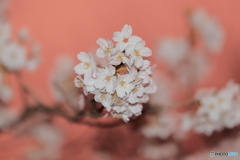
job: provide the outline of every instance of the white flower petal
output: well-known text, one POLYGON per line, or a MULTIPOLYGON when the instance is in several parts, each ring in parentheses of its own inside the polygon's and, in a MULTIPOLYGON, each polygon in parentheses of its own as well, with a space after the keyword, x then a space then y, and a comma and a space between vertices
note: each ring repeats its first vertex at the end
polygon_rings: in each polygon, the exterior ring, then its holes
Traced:
POLYGON ((86 70, 84 68, 84 64, 82 63, 80 63, 74 67, 74 69, 75 73, 81 75, 86 73, 86 70))
POLYGON ((84 52, 79 52, 81 53, 77 54, 77 58, 82 62, 90 62, 90 59, 88 54, 84 52))
POLYGON ((107 56, 101 48, 98 48, 96 52, 96 55, 101 58, 103 58, 107 56))

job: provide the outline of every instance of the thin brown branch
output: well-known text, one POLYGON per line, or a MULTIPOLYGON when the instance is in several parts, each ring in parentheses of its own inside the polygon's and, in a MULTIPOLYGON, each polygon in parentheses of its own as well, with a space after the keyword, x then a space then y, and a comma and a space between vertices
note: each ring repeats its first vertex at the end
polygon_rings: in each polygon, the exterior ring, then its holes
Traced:
POLYGON ((14 72, 20 87, 21 90, 22 88, 22 91, 32 97, 32 98, 36 103, 41 104, 40 100, 38 98, 25 84, 22 78, 21 73, 17 72, 14 72))
POLYGON ((167 107, 168 108, 176 108, 184 106, 188 106, 196 104, 200 103, 198 102, 200 101, 191 98, 189 99, 187 99, 176 103, 167 107))
POLYGON ((81 123, 82 124, 93 127, 101 128, 103 129, 116 127, 121 125, 126 124, 122 119, 116 119, 110 122, 93 121, 89 120, 82 120, 81 123))

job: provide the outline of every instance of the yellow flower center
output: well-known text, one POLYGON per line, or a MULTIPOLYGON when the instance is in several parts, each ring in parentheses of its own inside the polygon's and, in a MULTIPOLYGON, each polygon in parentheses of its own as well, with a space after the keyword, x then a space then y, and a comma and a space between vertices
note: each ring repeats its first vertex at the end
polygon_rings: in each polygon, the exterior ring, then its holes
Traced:
POLYGON ((122 87, 125 87, 127 83, 128 82, 122 81, 118 84, 122 87))
POLYGON ((138 81, 143 80, 141 78, 137 77, 135 78, 135 82, 140 82, 138 81))
POLYGON ((83 85, 82 81, 79 81, 77 82, 80 87, 83 87, 83 85))
POLYGON ((137 50, 134 51, 135 56, 141 56, 139 51, 137 50))
POLYGON ((122 54, 118 54, 117 56, 117 60, 122 62, 123 60, 123 55, 122 54))
POLYGON ((18 54, 16 52, 12 52, 11 54, 11 58, 12 60, 16 60, 18 58, 18 54))
POLYGON ((134 93, 136 93, 139 89, 139 87, 135 87, 132 91, 134 93))
POLYGON ((102 94, 100 97, 102 100, 106 100, 106 94, 102 94))
POLYGON ((124 38, 123 41, 125 43, 127 43, 129 39, 130 38, 124 38))
POLYGON ((111 48, 108 47, 104 50, 105 54, 107 54, 111 52, 111 48))
POLYGON ((224 103, 225 99, 224 98, 220 98, 219 101, 220 103, 224 103))
POLYGON ((117 98, 115 102, 115 103, 120 104, 122 103, 122 99, 118 98, 117 98))
POLYGON ((112 77, 107 76, 109 77, 104 78, 105 83, 106 82, 110 82, 111 78, 112 77))
POLYGON ((212 111, 215 107, 215 105, 214 104, 210 104, 209 107, 212 111))
POLYGON ((84 65, 84 69, 87 69, 91 67, 91 63, 87 62, 85 62, 84 65))
POLYGON ((116 113, 112 116, 115 118, 121 118, 121 115, 116 113))
POLYGON ((112 98, 113 100, 117 98, 117 93, 115 91, 112 95, 112 98))

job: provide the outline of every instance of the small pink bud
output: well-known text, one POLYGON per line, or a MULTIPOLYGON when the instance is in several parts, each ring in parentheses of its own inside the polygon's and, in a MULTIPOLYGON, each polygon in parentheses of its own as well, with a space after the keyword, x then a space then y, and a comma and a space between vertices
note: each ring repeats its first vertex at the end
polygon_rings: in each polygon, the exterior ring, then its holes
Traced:
POLYGON ((92 78, 96 79, 97 78, 98 78, 96 74, 97 71, 94 71, 93 75, 92 73, 92 78))

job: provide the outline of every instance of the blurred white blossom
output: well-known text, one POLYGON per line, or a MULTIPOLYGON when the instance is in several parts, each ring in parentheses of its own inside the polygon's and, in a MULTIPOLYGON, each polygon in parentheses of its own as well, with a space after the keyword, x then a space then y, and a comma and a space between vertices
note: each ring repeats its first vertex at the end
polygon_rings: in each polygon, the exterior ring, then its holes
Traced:
POLYGON ((0 59, 0 61, 7 69, 11 71, 16 70, 20 70, 24 68, 26 63, 26 49, 23 47, 15 43, 14 43, 7 45, 4 49, 4 51, 1 56, 0 59))
POLYGON ((173 38, 167 38, 161 41, 159 46, 158 47, 158 54, 163 61, 172 67, 175 67, 180 63, 186 58, 189 47, 187 40, 186 40, 182 38, 175 39, 173 38))
POLYGON ((9 102, 13 96, 12 89, 9 85, 5 84, 1 84, 1 81, 0 84, 0 101, 1 101, 5 103, 9 102))
POLYGON ((149 61, 144 59, 152 54, 151 50, 145 46, 145 42, 140 37, 132 36, 132 27, 129 25, 124 25, 123 29, 119 32, 115 32, 113 39, 117 43, 116 46, 109 40, 105 40, 101 38, 96 41, 101 46, 97 51, 97 55, 100 57, 107 57, 108 61, 108 65, 104 68, 97 66, 95 61, 91 53, 87 54, 84 52, 80 52, 77 56, 81 62, 74 69, 76 74, 78 74, 74 81, 76 87, 82 87, 86 95, 89 93, 93 94, 95 101, 100 102, 112 116, 122 118, 126 123, 133 115, 140 116, 143 107, 141 103, 146 103, 149 99, 148 94, 156 92, 156 86, 149 76, 152 74, 152 68, 149 61))
POLYGON ((209 16, 204 10, 198 9, 200 10, 194 10, 189 14, 190 26, 190 32, 187 38, 165 38, 159 43, 157 52, 162 62, 165 63, 168 68, 168 72, 171 77, 177 82, 184 86, 194 87, 198 83, 202 81, 210 71, 211 53, 219 53, 223 47, 224 37, 224 33, 222 28, 214 17, 209 16))
POLYGON ((0 110, 0 129, 4 129, 8 127, 12 124, 18 120, 18 118, 17 113, 13 110, 9 108, 5 107, 2 107, 1 105, 0 110))
POLYGON ((178 148, 176 144, 169 142, 170 143, 158 144, 146 144, 140 149, 140 153, 146 158, 150 160, 154 160, 169 159, 174 160, 176 157, 179 151, 178 152, 178 148))
POLYGON ((180 64, 174 69, 173 73, 174 73, 177 80, 182 84, 186 86, 190 86, 197 83, 205 78, 209 71, 209 66, 210 68, 209 62, 209 58, 201 52, 196 51, 192 51, 186 58, 184 62, 180 64))
POLYGON ((168 114, 164 113, 166 114, 160 114, 156 117, 149 117, 148 122, 145 126, 143 126, 141 130, 144 136, 145 136, 148 138, 155 138, 166 139, 170 137, 176 130, 176 122, 172 114, 168 114))
POLYGON ((29 159, 34 160, 43 160, 41 159, 51 160, 59 158, 60 152, 61 147, 63 142, 63 135, 61 131, 55 127, 52 126, 47 124, 41 124, 32 128, 30 132, 34 139, 35 143, 34 142, 29 150, 28 148, 27 155, 26 155, 29 159))
POLYGON ((157 90, 155 94, 151 94, 150 96, 149 103, 154 107, 160 107, 169 106, 173 101, 173 87, 174 86, 170 85, 169 79, 167 79, 162 75, 158 75, 156 72, 152 77, 156 84, 158 89, 157 90), (164 106, 161 106, 162 105, 164 106))
POLYGON ((85 106, 85 99, 83 95, 81 94, 79 95, 78 89, 75 87, 72 78, 73 80, 74 73, 73 69, 74 67, 74 63, 73 59, 67 56, 63 56, 58 59, 57 60, 53 71, 51 76, 51 86, 54 97, 58 102, 67 102, 72 106, 77 109, 78 109, 82 110, 85 106))
POLYGON ((218 22, 215 18, 207 14, 205 10, 201 9, 197 9, 199 10, 194 10, 190 15, 190 21, 192 26, 197 29, 202 39, 208 50, 213 51, 220 51, 222 47, 224 40, 225 36, 224 32, 222 28, 218 22))
MULTIPOLYGON (((26 68, 30 70, 35 70, 39 63, 40 63, 39 52, 34 51, 29 54, 30 52, 24 44, 29 43, 25 40, 29 37, 27 37, 27 29, 22 29, 19 33, 19 38, 16 42, 12 41, 11 40, 11 28, 9 23, 5 22, 0 22, 0 66, 4 67, 6 70, 11 71, 19 71, 26 68)), ((32 49, 36 48, 34 44, 30 46, 32 47, 32 49)))
POLYGON ((11 33, 11 25, 9 23, 5 22, 0 22, 0 44, 4 44, 10 39, 11 33))
POLYGON ((38 66, 41 61, 40 54, 41 49, 40 45, 36 44, 35 43, 32 47, 31 52, 30 58, 29 56, 27 63, 26 64, 26 68, 31 71, 34 71, 38 66))
POLYGON ((23 41, 26 41, 28 38, 28 33, 29 35, 28 30, 27 28, 21 28, 18 34, 19 39, 23 41))

